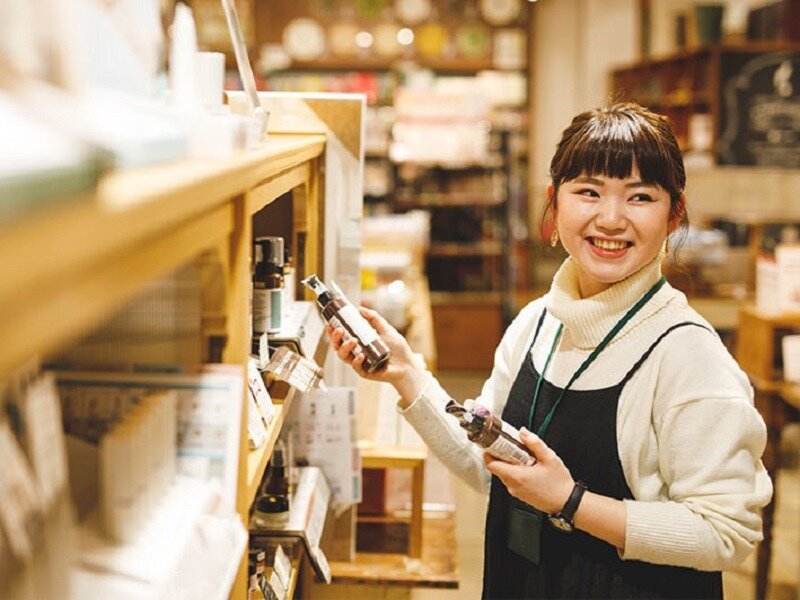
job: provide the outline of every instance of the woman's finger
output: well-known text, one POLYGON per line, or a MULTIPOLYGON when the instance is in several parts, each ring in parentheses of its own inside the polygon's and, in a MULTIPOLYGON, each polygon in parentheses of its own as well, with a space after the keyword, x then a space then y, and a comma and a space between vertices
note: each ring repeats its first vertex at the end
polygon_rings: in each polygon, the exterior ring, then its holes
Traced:
POLYGON ((363 364, 366 358, 366 354, 361 353, 354 358, 351 364, 358 374, 363 377, 367 376, 368 374, 364 368, 363 364))
POLYGON ((337 353, 340 359, 346 362, 351 362, 353 359, 352 351, 353 351, 356 345, 356 341, 351 339, 351 340, 342 343, 337 350, 337 353))
POLYGON ((545 442, 537 435, 529 431, 524 427, 520 429, 520 439, 533 453, 538 462, 545 462, 556 457, 555 452, 547 446, 545 442))
POLYGON ((359 309, 362 316, 366 319, 379 335, 383 335, 389 333, 392 329, 391 325, 377 312, 362 306, 359 309))
POLYGON ((341 327, 332 328, 332 330, 330 337, 333 348, 338 351, 338 349, 342 341, 344 335, 344 331, 341 327))

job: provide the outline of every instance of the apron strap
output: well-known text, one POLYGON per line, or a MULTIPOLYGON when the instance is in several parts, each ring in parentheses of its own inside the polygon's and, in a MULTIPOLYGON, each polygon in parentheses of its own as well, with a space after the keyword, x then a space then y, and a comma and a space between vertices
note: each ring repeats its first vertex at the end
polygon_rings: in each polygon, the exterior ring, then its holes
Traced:
POLYGON ((671 326, 658 337, 632 367, 618 385, 622 388, 638 370, 653 351, 664 338, 673 331, 679 328, 687 326, 696 326, 707 330, 714 333, 711 329, 699 323, 689 321, 685 321, 671 326))

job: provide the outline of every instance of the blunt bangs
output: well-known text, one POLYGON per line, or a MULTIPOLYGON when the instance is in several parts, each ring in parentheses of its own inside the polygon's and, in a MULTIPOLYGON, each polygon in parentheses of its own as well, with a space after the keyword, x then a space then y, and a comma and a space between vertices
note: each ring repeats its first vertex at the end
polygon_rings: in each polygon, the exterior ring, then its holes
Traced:
POLYGON ((663 117, 634 104, 618 104, 606 109, 590 111, 577 116, 566 130, 552 161, 550 173, 553 184, 556 188, 562 183, 582 175, 599 175, 615 178, 628 178, 637 166, 643 183, 661 186, 675 202, 683 192, 685 184, 685 174, 682 157, 668 121, 663 117))

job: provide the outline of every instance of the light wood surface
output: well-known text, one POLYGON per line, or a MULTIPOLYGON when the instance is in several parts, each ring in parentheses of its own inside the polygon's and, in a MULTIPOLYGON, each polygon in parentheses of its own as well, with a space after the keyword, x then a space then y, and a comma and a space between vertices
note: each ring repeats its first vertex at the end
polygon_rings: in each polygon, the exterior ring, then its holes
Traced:
POLYGON ((423 521, 423 545, 420 559, 410 559, 407 555, 384 553, 357 553, 355 562, 330 562, 333 584, 330 592, 335 595, 337 584, 354 584, 392 586, 457 588, 459 580, 455 538, 455 523, 452 513, 425 513, 423 521))
MULTIPOLYGON (((193 261, 215 265, 203 288, 207 327, 226 338, 222 361, 241 366, 243 377, 250 350, 248 305, 252 238, 252 215, 295 187, 304 190, 303 222, 297 223, 306 234, 305 261, 314 265, 322 263, 320 160, 327 138, 321 134, 297 135, 273 135, 258 148, 218 160, 187 160, 159 166, 115 172, 102 179, 94 195, 44 210, 32 212, 0 225, 0 260, 4 270, 0 283, 0 321, 4 327, 0 348, 0 383, 30 358, 47 356, 90 332, 152 282, 193 261), (208 260, 209 253, 219 260, 208 260)), ((236 511, 246 527, 251 504, 293 397, 277 409, 267 444, 259 452, 249 453, 246 422, 247 402, 243 394, 236 511)), ((246 598, 247 555, 243 555, 232 593, 233 598, 246 598)))
POLYGON ((359 444, 362 462, 362 467, 366 469, 409 468, 412 472, 411 499, 411 511, 408 544, 408 556, 412 558, 418 558, 422 556, 423 544, 423 510, 424 488, 424 470, 428 452, 426 448, 401 446, 387 446, 367 444, 363 442, 359 444))
MULTIPOLYGON (((325 139, 322 135, 273 136, 258 149, 219 160, 188 160, 173 164, 114 173, 101 180, 97 195, 45 211, 33 212, 0 227, 0 263, 5 271, 0 283, 0 322, 11 323, 0 347, 0 379, 34 355, 44 355, 75 339, 124 303, 147 284, 223 241, 234 227, 231 201, 253 187, 267 185, 274 194, 315 179, 308 170, 310 161, 322 153, 325 139)), ((260 205, 268 203, 262 193, 260 205)))
POLYGON ((792 382, 784 382, 780 388, 780 394, 784 401, 795 408, 800 409, 800 384, 792 382))
POLYGON ((423 447, 415 447, 388 445, 376 445, 363 442, 359 442, 363 468, 410 468, 427 459, 428 455, 428 450, 423 447))
POLYGON ((58 278, 67 272, 81 272, 100 260, 158 235, 227 202, 232 198, 322 154, 325 138, 321 135, 274 135, 258 149, 219 160, 189 160, 167 165, 114 173, 103 179, 96 196, 41 212, 32 212, 17 220, 0 227, 0 259, 5 275, 0 280, 0 306, 12 301, 17 290, 34 286, 46 287, 53 277, 58 278))
MULTIPOLYGON (((229 234, 232 228, 231 206, 222 205, 191 220, 179 228, 163 232, 143 246, 94 261, 87 261, 78 269, 55 274, 43 281, 41 286, 21 286, 6 296, 0 306, 0 323, 3 323, 3 342, 0 346, 0 380, 4 379, 17 368, 33 356, 45 356, 100 324, 109 315, 151 282, 184 264, 229 234)), ((19 252, 24 253, 27 249, 22 247, 19 252)), ((3 264, 13 264, 12 259, 3 264)), ((8 282, 5 276, 0 280, 8 282)))

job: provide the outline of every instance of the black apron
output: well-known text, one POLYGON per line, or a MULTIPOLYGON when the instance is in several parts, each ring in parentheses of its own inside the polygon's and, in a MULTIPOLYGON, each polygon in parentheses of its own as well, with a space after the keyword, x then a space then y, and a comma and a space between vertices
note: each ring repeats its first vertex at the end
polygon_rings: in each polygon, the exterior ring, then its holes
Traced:
MULTIPOLYGON (((661 565, 621 559, 613 545, 578 530, 566 534, 545 522, 542 528, 540 562, 536 565, 508 549, 508 519, 511 496, 499 478, 492 476, 486 524, 483 598, 491 599, 536 598, 722 598, 722 578, 720 572, 704 572, 689 568, 661 565)), ((616 438, 616 420, 618 400, 625 385, 664 337, 679 327, 699 324, 687 322, 672 326, 657 339, 616 386, 597 390, 568 390, 543 439, 564 462, 574 479, 584 481, 591 492, 619 499, 633 499, 620 462, 616 438)), ((516 428, 527 427, 534 389, 539 379, 529 349, 509 394, 502 418, 516 428)), ((533 431, 537 431, 562 390, 544 380, 533 420, 533 431)), ((537 325, 534 342, 538 336, 544 317, 544 312, 537 325)))

